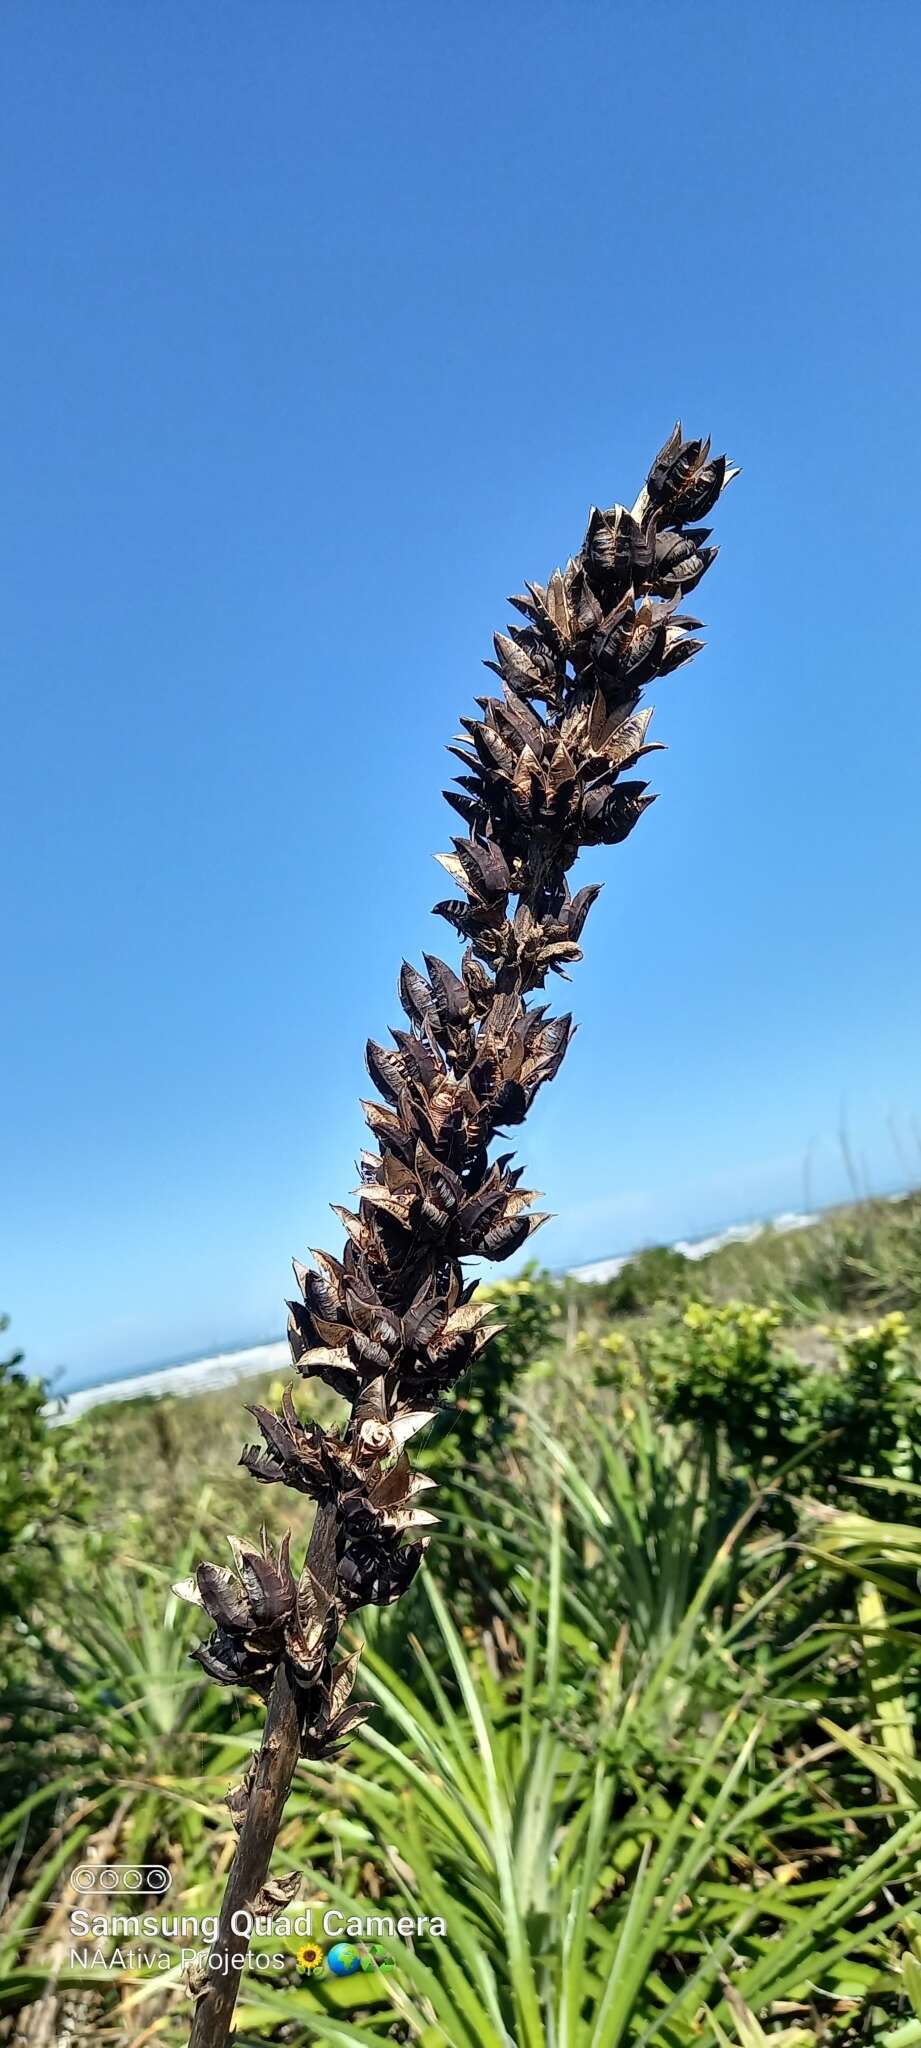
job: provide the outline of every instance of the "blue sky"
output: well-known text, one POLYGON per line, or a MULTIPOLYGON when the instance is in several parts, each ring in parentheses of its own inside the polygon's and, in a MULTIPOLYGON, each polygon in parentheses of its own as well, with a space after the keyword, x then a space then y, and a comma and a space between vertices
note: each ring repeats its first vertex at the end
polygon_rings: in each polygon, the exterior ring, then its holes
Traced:
POLYGON ((292 1254, 339 1238, 325 1205, 353 1187, 365 1036, 399 1020, 393 985, 402 955, 451 948, 448 929, 429 917, 448 829, 445 746, 475 692, 508 593, 576 549, 590 502, 630 498, 677 413, 744 465, 717 515, 723 551, 702 592, 708 651, 657 693, 656 804, 627 846, 586 856, 579 879, 604 878, 571 995, 581 1030, 521 1139, 522 1156, 556 1217, 534 1246, 554 1266, 845 1191, 840 1121, 869 1187, 900 1186, 918 1166, 918 666, 913 596, 919 543, 917 9, 849 6, 432 5, 24 4, 4 9, 3 332, 6 513, 0 557, 5 672, 0 1297, 32 1365, 72 1382, 277 1331, 292 1254))

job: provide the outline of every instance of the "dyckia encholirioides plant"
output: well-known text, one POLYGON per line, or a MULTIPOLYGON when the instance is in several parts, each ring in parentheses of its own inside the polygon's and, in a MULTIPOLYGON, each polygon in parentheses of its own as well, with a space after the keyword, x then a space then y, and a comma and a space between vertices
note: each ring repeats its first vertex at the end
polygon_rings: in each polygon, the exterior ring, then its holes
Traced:
POLYGON ((413 1469, 406 1448, 489 1338, 488 1315, 462 1270, 465 1259, 506 1259, 541 1222, 507 1150, 490 1159, 491 1141, 524 1118, 537 1090, 558 1071, 573 1021, 528 998, 581 957, 579 937, 599 884, 570 893, 567 877, 582 847, 623 841, 653 798, 631 772, 652 749, 645 737, 652 710, 637 709, 643 687, 687 662, 698 649, 697 622, 679 608, 715 558, 704 519, 735 472, 703 442, 683 439, 679 424, 657 457, 633 508, 592 509, 581 553, 547 583, 510 600, 525 621, 494 640, 501 695, 484 697, 452 750, 463 767, 447 797, 468 828, 439 859, 462 894, 435 906, 466 942, 459 970, 425 954, 426 973, 404 963, 398 987, 408 1026, 393 1033, 393 1048, 368 1044, 368 1069, 381 1098, 362 1105, 377 1148, 361 1155, 358 1212, 336 1209, 348 1236, 341 1259, 318 1251, 312 1268, 295 1267, 301 1297, 290 1306, 293 1362, 304 1377, 319 1377, 349 1404, 341 1431, 300 1419, 288 1389, 279 1414, 252 1408, 264 1445, 244 1451, 243 1462, 258 1481, 287 1485, 317 1502, 304 1569, 295 1577, 286 1538, 278 1552, 234 1541, 235 1572, 206 1563, 182 1590, 205 1608, 216 1628, 197 1660, 218 1682, 252 1687, 269 1702, 263 1746, 229 1804, 240 1837, 209 1970, 192 2025, 192 2048, 212 2048, 228 2038, 244 1946, 232 1918, 292 1895, 296 1877, 262 1890, 296 1759, 333 1757, 371 1708, 350 1700, 358 1657, 334 1658, 341 1625, 357 1608, 397 1600, 416 1575, 435 1516, 419 1502, 432 1481, 413 1469))

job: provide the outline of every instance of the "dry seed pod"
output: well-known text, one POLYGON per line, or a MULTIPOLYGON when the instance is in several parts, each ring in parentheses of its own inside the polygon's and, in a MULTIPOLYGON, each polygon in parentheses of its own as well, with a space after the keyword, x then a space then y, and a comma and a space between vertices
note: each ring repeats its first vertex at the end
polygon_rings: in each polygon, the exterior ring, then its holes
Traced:
MULTIPOLYGON (((620 843, 654 798, 633 770, 653 749, 646 739, 651 709, 637 710, 642 690, 695 656, 699 621, 678 609, 715 559, 706 518, 735 471, 703 441, 684 439, 679 423, 657 456, 633 506, 592 507, 580 554, 510 602, 525 622, 496 635, 491 669, 503 692, 482 697, 450 751, 463 770, 446 796, 468 829, 438 859, 459 893, 434 907, 466 943, 459 970, 426 953, 425 972, 405 961, 398 982, 406 1022, 387 1047, 368 1042, 366 1063, 380 1098, 362 1104, 375 1148, 362 1154, 356 1210, 334 1206, 347 1237, 340 1257, 315 1251, 312 1268, 294 1264, 299 1297, 289 1304, 292 1360, 302 1378, 319 1378, 348 1403, 348 1420, 332 1431, 300 1416, 289 1388, 278 1415, 252 1407, 263 1445, 245 1449, 242 1462, 258 1481, 290 1486, 318 1503, 307 1559, 295 1583, 285 1541, 278 1554, 235 1543, 236 1573, 205 1565, 180 1590, 204 1607, 216 1626, 210 1642, 194 1653, 209 1676, 273 1696, 258 1770, 229 1801, 241 1841, 222 1911, 222 1927, 244 1876, 262 1858, 264 1879, 275 1833, 246 1800, 261 1772, 267 1805, 280 1815, 297 1751, 288 1740, 285 1784, 276 1782, 287 1714, 296 1714, 295 1741, 309 1757, 334 1756, 370 1708, 349 1701, 358 1658, 333 1661, 342 1619, 365 1604, 395 1601, 413 1581, 436 1517, 418 1501, 428 1483, 413 1473, 405 1446, 432 1417, 489 1337, 488 1312, 472 1302, 464 1261, 511 1257, 543 1220, 508 1151, 490 1158, 491 1142, 523 1119, 539 1088, 556 1074, 572 1035, 572 1019, 528 1000, 552 974, 563 975, 581 958, 580 937, 599 884, 570 892, 568 876, 582 847, 620 843)), ((225 2041, 237 1991, 230 1985, 205 1993, 193 2030, 193 2048, 225 2041)))

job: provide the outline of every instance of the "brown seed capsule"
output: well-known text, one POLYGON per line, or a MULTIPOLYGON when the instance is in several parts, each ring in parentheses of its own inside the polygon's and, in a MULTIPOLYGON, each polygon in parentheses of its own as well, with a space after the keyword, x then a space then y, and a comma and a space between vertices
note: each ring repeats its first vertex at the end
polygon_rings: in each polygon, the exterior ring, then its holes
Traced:
POLYGON ((468 829, 438 858, 460 893, 435 907, 467 943, 459 971, 433 954, 399 972, 399 997, 409 1028, 393 1030, 391 1045, 368 1044, 367 1067, 382 1099, 363 1104, 374 1147, 361 1154, 356 1209, 334 1208, 347 1235, 340 1259, 321 1251, 295 1272, 300 1298, 289 1304, 292 1361, 303 1378, 319 1377, 349 1404, 344 1426, 327 1430, 299 1415, 289 1387, 278 1412, 251 1408, 263 1444, 245 1448, 242 1461, 257 1481, 286 1485, 317 1501, 317 1522, 304 1572, 295 1583, 286 1552, 234 1543, 235 1573, 205 1564, 182 1590, 205 1607, 216 1627, 198 1659, 220 1682, 249 1684, 264 1692, 282 1661, 296 1696, 305 1754, 332 1755, 368 1709, 345 1704, 356 1662, 330 1663, 341 1620, 358 1606, 399 1598, 417 1572, 427 1539, 417 1533, 436 1519, 418 1500, 427 1482, 412 1471, 405 1448, 489 1339, 488 1312, 472 1302, 463 1260, 511 1257, 543 1220, 508 1153, 490 1159, 492 1140, 523 1119, 540 1088, 556 1074, 573 1033, 572 1019, 530 999, 551 974, 564 975, 581 958, 580 937, 599 884, 571 893, 567 877, 582 847, 617 844, 631 832, 654 797, 631 771, 653 750, 646 737, 651 711, 637 708, 643 687, 694 657, 698 621, 677 609, 715 559, 705 520, 734 471, 702 441, 684 438, 679 424, 660 451, 633 506, 592 507, 581 552, 543 586, 532 582, 511 602, 524 621, 495 636, 493 669, 502 693, 482 697, 451 751, 462 767, 449 799, 468 829))

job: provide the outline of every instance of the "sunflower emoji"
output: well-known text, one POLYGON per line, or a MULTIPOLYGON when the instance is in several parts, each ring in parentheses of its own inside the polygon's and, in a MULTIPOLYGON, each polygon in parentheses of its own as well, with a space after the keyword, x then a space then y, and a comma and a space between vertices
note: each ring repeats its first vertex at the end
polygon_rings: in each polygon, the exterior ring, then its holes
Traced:
POLYGON ((323 1951, 316 1942, 306 1942, 297 1949, 296 1960, 299 1969, 303 1972, 309 1974, 316 1972, 321 1967, 323 1960, 323 1951))

